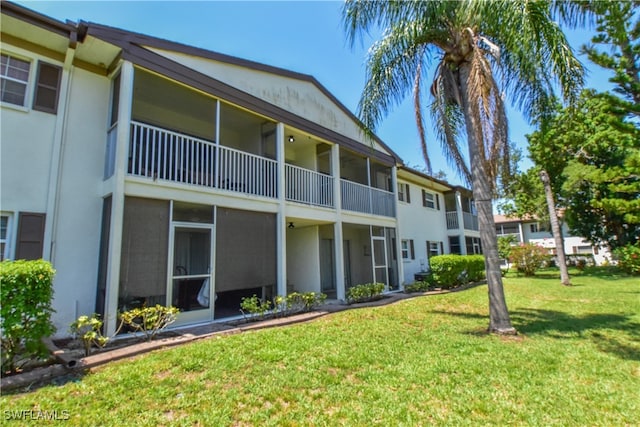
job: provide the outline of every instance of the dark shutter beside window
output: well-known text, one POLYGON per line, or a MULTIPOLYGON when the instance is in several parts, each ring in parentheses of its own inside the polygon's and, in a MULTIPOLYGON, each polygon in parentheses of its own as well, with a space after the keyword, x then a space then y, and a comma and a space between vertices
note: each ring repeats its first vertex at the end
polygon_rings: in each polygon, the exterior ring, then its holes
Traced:
POLYGON ((410 188, 409 184, 405 184, 406 186, 405 192, 406 196, 406 202, 409 203, 410 203, 410 188))
POLYGON ((61 67, 53 65, 43 62, 39 62, 33 104, 33 109, 50 113, 57 114, 57 109, 62 71, 61 67))
POLYGON ((426 198, 426 194, 425 190, 422 190, 422 202, 424 207, 428 206, 427 205, 426 198))
POLYGON ((15 259, 35 260, 43 257, 43 245, 45 225, 45 213, 40 213, 20 212, 19 216, 17 237, 16 252, 15 259))
POLYGON ((414 241, 413 240, 409 240, 410 246, 410 255, 411 259, 415 259, 414 245, 414 241))
POLYGON ((437 210, 440 210, 440 208, 439 195, 437 194, 435 195, 436 199, 436 206, 437 210))
POLYGON ((444 246, 442 241, 439 242, 440 246, 440 254, 444 254, 444 246))

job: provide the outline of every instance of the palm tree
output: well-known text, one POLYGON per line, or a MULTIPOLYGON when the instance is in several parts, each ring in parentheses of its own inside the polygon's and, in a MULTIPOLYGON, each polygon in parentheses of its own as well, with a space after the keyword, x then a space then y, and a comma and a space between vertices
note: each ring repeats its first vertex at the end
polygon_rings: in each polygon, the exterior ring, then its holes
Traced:
POLYGON ((503 97, 506 93, 527 117, 544 110, 555 87, 559 87, 565 98, 576 96, 583 81, 583 70, 557 23, 552 18, 552 9, 565 22, 573 21, 580 13, 575 3, 517 0, 485 1, 470 0, 454 1, 393 1, 347 0, 343 8, 343 17, 348 38, 353 45, 358 37, 377 29, 384 30, 381 38, 370 47, 367 63, 367 81, 357 109, 366 133, 372 133, 383 117, 412 90, 416 118, 426 165, 430 170, 422 113, 422 94, 424 76, 429 69, 435 69, 435 75, 431 82, 431 111, 437 134, 445 154, 467 183, 472 184, 485 260, 489 292, 490 332, 511 334, 516 332, 511 323, 505 300, 500 271, 492 204, 497 179, 508 176, 509 154, 507 122, 503 97), (468 166, 459 143, 465 135, 467 140, 468 166))

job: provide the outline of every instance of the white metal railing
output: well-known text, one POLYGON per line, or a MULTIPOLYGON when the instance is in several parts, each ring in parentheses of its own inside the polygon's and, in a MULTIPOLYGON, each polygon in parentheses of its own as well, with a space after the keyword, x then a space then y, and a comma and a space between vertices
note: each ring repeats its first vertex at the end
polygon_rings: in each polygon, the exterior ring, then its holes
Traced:
POLYGON ((463 212, 464 229, 469 230, 473 230, 478 231, 479 229, 478 224, 478 220, 477 215, 472 214, 467 212, 463 212))
POLYGON ((129 155, 128 173, 132 175, 228 190, 273 198, 277 198, 277 163, 273 160, 219 145, 209 141, 138 122, 131 122, 131 135, 129 155))
POLYGON ((458 215, 457 211, 450 211, 446 212, 446 217, 447 229, 459 229, 459 226, 458 215))
POLYGON ((293 165, 285 164, 285 194, 286 200, 317 206, 330 207, 334 207, 333 185, 334 179, 333 177, 293 165))
POLYGON ((343 209, 353 211, 392 217, 395 216, 394 194, 390 192, 342 179, 341 182, 341 205, 343 209))

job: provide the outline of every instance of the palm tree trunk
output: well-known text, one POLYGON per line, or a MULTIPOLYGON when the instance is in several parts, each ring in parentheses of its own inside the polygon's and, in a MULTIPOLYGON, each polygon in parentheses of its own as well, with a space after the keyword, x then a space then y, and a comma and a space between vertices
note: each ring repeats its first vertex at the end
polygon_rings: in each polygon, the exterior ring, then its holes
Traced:
POLYGON ((504 293, 498 252, 497 237, 493 215, 492 192, 492 186, 483 161, 483 156, 479 149, 476 133, 480 126, 478 122, 480 118, 473 115, 469 104, 475 100, 469 100, 468 82, 470 66, 463 63, 460 67, 460 89, 465 117, 465 122, 468 141, 472 180, 472 189, 478 216, 478 223, 485 261, 485 266, 488 288, 490 321, 489 326, 489 332, 501 334, 516 334, 517 332, 511 323, 504 293))
POLYGON ((552 232, 555 242, 557 260, 560 271, 561 280, 561 284, 567 286, 571 286, 565 255, 564 241, 559 223, 549 176, 546 170, 542 169, 540 172, 540 178, 543 184, 548 208, 552 232))

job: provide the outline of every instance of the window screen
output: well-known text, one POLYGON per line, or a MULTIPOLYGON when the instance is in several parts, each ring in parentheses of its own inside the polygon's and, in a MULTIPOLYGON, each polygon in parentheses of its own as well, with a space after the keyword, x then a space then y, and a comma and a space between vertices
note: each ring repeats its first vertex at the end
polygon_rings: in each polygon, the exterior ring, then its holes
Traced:
POLYGON ((25 101, 27 90, 30 66, 29 62, 6 55, 2 53, 0 70, 1 80, 1 101, 21 106, 25 106, 25 101))

